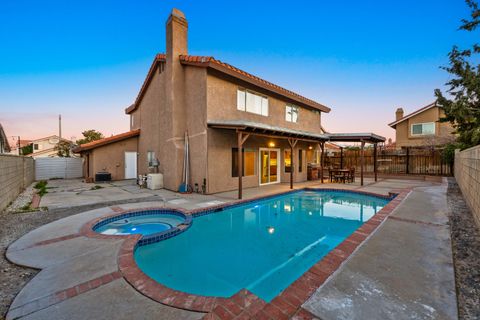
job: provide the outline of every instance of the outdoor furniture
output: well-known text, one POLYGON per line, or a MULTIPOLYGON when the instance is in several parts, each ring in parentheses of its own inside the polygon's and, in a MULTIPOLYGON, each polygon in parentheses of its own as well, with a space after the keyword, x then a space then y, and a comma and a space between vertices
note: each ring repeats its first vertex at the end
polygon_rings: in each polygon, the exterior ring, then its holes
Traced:
POLYGON ((350 172, 350 169, 330 169, 329 172, 330 178, 330 182, 337 182, 341 181, 344 183, 345 183, 350 172))
POLYGON ((347 178, 348 182, 355 182, 355 167, 352 167, 349 169, 349 173, 347 178))

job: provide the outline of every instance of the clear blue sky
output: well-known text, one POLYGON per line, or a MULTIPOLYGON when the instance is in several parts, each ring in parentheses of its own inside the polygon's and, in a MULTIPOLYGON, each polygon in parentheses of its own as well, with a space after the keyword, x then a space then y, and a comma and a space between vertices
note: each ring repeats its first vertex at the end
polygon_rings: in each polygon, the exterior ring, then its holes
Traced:
POLYGON ((65 1, 38 1, 2 0, 0 6, 0 118, 9 136, 20 135, 27 139, 57 132, 56 114, 63 113, 65 137, 79 136, 82 129, 95 128, 108 135, 128 131, 128 120, 123 111, 135 98, 155 54, 165 50, 165 22, 172 8, 176 7, 185 12, 189 25, 189 50, 191 54, 210 55, 331 107, 332 112, 324 117, 324 125, 333 132, 350 131, 372 131, 392 138, 394 133, 386 124, 393 120, 396 106, 403 106, 408 112, 434 101, 433 90, 443 86, 449 75, 438 67, 447 63, 447 55, 453 44, 466 45, 474 40, 472 35, 457 30, 461 19, 468 16, 468 9, 462 0, 346 1, 65 1))

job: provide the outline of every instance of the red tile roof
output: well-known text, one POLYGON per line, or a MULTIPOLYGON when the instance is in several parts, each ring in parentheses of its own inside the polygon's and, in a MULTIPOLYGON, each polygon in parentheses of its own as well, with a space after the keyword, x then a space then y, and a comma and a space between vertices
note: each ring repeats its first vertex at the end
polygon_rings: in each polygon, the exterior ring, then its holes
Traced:
POLYGON ((435 102, 432 103, 415 111, 410 113, 395 121, 388 124, 390 127, 395 128, 397 124, 402 122, 406 120, 411 117, 421 113, 433 107, 441 107, 435 102))
MULTIPOLYGON (((231 65, 218 60, 211 56, 202 56, 180 55, 180 62, 185 65, 191 65, 211 68, 267 90, 292 100, 305 106, 325 112, 329 112, 330 108, 312 100, 258 77, 244 71, 231 65)), ((134 104, 126 108, 125 112, 128 114, 132 112, 137 108, 140 101, 144 94, 144 92, 149 83, 158 63, 166 61, 166 54, 158 54, 153 62, 138 96, 134 104)))
POLYGON ((133 137, 138 136, 140 133, 140 129, 136 129, 138 130, 134 130, 116 135, 98 140, 84 144, 81 145, 73 149, 73 152, 78 153, 93 149, 102 146, 112 143, 120 141, 133 137))

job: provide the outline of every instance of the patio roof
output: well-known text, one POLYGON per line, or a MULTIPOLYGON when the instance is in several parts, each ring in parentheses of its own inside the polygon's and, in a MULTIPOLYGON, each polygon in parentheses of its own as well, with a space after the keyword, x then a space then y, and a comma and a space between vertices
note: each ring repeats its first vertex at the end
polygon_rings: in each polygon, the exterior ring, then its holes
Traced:
POLYGON ((244 120, 209 120, 207 123, 209 127, 218 128, 243 130, 241 131, 262 134, 267 134, 288 138, 310 139, 313 140, 339 142, 359 142, 363 141, 367 143, 374 143, 383 142, 387 139, 373 133, 314 133, 306 131, 292 129, 244 120))
POLYGON ((329 141, 348 142, 359 142, 363 141, 369 143, 374 143, 383 142, 387 139, 384 137, 380 136, 373 133, 329 133, 327 134, 329 137, 329 141))
POLYGON ((240 120, 208 120, 207 123, 209 127, 227 129, 234 129, 243 131, 249 133, 262 134, 269 135, 273 135, 286 138, 291 138, 306 139, 313 140, 324 141, 328 140, 328 134, 315 133, 299 130, 292 129, 276 126, 272 126, 267 124, 248 121, 240 120))

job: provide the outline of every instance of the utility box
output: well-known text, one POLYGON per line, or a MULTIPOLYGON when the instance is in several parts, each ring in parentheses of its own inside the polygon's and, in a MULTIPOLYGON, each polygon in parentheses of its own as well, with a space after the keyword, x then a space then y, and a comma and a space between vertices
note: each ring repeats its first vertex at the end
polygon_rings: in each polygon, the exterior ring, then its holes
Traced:
POLYGON ((163 174, 148 174, 147 177, 147 188, 153 190, 155 190, 163 188, 163 174))

